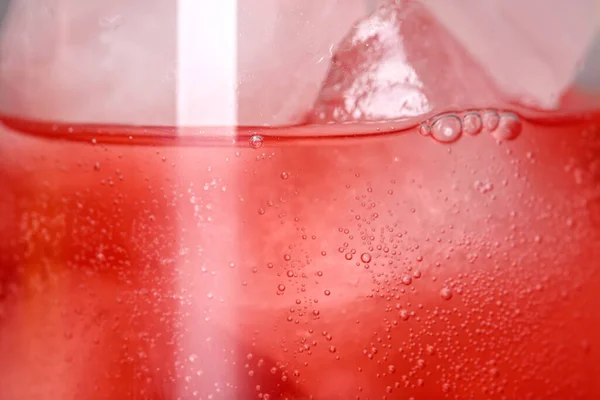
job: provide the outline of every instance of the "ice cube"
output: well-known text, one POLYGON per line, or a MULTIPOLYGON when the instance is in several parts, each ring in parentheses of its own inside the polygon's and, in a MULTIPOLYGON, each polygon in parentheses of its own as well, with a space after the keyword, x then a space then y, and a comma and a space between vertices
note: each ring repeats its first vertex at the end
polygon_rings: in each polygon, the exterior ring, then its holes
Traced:
POLYGON ((240 2, 239 15, 239 65, 238 70, 239 88, 239 119, 241 124, 252 125, 270 124, 275 125, 301 122, 312 106, 329 66, 334 46, 345 36, 355 22, 367 14, 368 1, 362 0, 329 0, 320 2, 289 0, 255 0, 240 2))
POLYGON ((492 105, 499 101, 500 95, 484 72, 452 37, 419 2, 407 1, 386 1, 369 17, 358 22, 342 42, 337 46, 329 72, 309 120, 316 123, 323 122, 370 121, 389 120, 413 117, 444 109, 465 108, 472 106, 492 105))

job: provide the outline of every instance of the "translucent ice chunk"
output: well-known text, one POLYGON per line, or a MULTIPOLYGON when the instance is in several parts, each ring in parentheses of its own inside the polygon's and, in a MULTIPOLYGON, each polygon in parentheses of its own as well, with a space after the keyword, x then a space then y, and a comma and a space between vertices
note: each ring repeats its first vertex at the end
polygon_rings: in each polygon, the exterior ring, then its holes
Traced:
POLYGON ((371 15, 357 24, 336 49, 330 69, 310 118, 312 122, 376 121, 414 117, 439 109, 492 105, 498 102, 501 96, 485 73, 463 49, 460 45, 419 2, 413 1, 386 2, 371 15))
POLYGON ((272 125, 301 122, 311 108, 327 72, 334 46, 339 43, 356 21, 367 15, 367 3, 363 0, 337 0, 317 1, 279 0, 254 0, 240 2, 240 36, 238 77, 239 81, 239 119, 244 124, 257 125, 267 123, 272 125))

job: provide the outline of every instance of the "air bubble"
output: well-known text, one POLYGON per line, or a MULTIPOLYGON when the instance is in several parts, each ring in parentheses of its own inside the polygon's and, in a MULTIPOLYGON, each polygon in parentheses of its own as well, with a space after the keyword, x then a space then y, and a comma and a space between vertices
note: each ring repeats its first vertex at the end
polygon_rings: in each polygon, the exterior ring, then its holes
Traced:
POLYGON ((474 188, 478 191, 483 194, 487 193, 493 190, 493 184, 489 182, 485 182, 477 181, 474 184, 474 188))
POLYGON ((419 133, 424 136, 428 136, 431 135, 431 127, 426 123, 422 123, 419 127, 419 133))
POLYGON ((497 128, 492 132, 493 137, 500 141, 508 141, 516 139, 520 134, 522 130, 522 124, 520 119, 517 115, 513 113, 508 112, 501 114, 497 128))
POLYGON ((482 121, 483 125, 483 128, 490 132, 494 131, 497 127, 498 127, 500 118, 497 112, 492 110, 488 110, 483 113, 482 121))
POLYGON ((445 287, 440 290, 440 294, 441 298, 445 300, 449 300, 452 298, 453 294, 451 289, 447 287, 445 287))
POLYGON ((401 309, 399 313, 400 318, 404 321, 408 320, 410 316, 410 313, 405 309, 401 309))
POLYGON ((263 137, 259 135, 253 135, 249 140, 249 144, 253 149, 257 149, 262 147, 263 143, 263 137))
POLYGON ((463 120, 462 124, 464 133, 470 135, 476 135, 480 133, 483 125, 481 117, 477 112, 469 112, 463 116, 463 120))
POLYGON ((457 140, 461 136, 462 126, 460 119, 455 115, 444 115, 446 116, 439 117, 432 125, 431 131, 433 138, 437 141, 444 143, 451 143, 457 140))
POLYGON ((363 253, 361 256, 361 261, 365 263, 369 263, 370 262, 372 258, 370 254, 368 253, 363 253))

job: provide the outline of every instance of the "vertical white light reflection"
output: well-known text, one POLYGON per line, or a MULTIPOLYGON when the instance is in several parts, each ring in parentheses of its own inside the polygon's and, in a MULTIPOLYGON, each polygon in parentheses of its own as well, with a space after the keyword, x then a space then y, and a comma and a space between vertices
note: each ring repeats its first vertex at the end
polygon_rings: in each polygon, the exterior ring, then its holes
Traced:
POLYGON ((210 1, 188 0, 178 0, 177 43, 178 54, 177 59, 177 121, 179 125, 226 126, 235 126, 237 121, 237 98, 236 93, 238 52, 237 47, 237 0, 216 0, 210 1))
MULTIPOLYGON (((200 145, 192 147, 179 147, 175 170, 183 198, 177 209, 179 221, 178 243, 181 247, 176 268, 177 275, 175 287, 178 298, 174 332, 176 345, 175 364, 177 372, 175 397, 188 398, 228 397, 236 385, 236 338, 232 336, 238 321, 235 308, 236 294, 233 287, 237 270, 229 267, 237 262, 238 228, 240 221, 235 194, 239 188, 240 164, 229 159, 234 152, 225 146, 212 147, 200 145)), ((237 0, 177 0, 177 86, 176 90, 177 124, 181 126, 201 126, 209 129, 181 130, 186 134, 201 135, 212 130, 210 126, 237 126, 238 119, 237 94, 238 42, 237 0)), ((235 135, 236 129, 219 130, 219 133, 235 135)))

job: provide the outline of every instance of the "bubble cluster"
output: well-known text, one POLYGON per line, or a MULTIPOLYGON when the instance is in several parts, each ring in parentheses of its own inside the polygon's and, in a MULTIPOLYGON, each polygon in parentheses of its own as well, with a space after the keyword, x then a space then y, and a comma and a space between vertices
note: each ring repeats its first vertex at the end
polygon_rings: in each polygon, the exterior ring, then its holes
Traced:
POLYGON ((498 112, 494 110, 487 110, 482 112, 474 111, 470 111, 466 112, 461 115, 453 113, 441 115, 419 125, 418 132, 424 136, 430 136, 436 141, 442 143, 452 143, 459 139, 463 134, 474 136, 479 134, 484 131, 491 135, 499 142, 510 141, 515 139, 520 135, 522 128, 521 120, 517 114, 510 112, 498 112))

